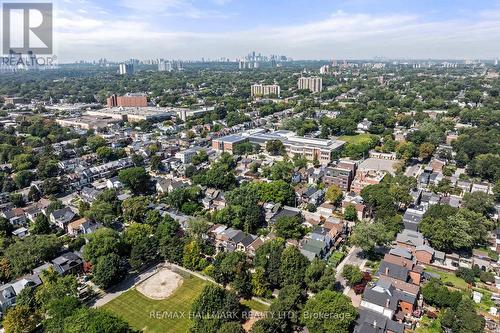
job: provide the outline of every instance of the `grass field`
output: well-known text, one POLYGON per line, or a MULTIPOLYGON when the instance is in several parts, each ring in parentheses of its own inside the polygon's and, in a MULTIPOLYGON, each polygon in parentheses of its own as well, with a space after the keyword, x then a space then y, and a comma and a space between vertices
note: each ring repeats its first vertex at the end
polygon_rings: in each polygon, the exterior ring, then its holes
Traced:
POLYGON ((133 328, 147 332, 165 332, 167 333, 188 332, 190 324, 189 313, 192 304, 194 300, 201 292, 204 286, 209 283, 198 278, 190 276, 191 277, 184 277, 184 281, 181 287, 174 292, 171 296, 163 300, 153 300, 143 295, 134 288, 126 292, 103 306, 103 308, 109 310, 119 316, 130 324, 133 328), (179 314, 177 318, 165 315, 169 313, 179 314), (186 314, 181 318, 181 313, 186 314))
POLYGON ((425 271, 435 273, 439 275, 442 282, 446 284, 448 283, 450 284, 454 287, 463 290, 467 290, 468 286, 466 282, 462 279, 458 277, 453 273, 450 273, 439 270, 434 268, 429 267, 425 267, 425 271))
POLYGON ((370 139, 372 135, 367 133, 365 133, 361 134, 348 136, 346 135, 338 137, 339 140, 344 141, 348 143, 357 144, 362 143, 368 141, 370 141, 370 139))
POLYGON ((268 306, 257 301, 253 300, 244 300, 240 301, 241 304, 248 307, 252 310, 258 311, 260 312, 264 312, 268 310, 268 306))

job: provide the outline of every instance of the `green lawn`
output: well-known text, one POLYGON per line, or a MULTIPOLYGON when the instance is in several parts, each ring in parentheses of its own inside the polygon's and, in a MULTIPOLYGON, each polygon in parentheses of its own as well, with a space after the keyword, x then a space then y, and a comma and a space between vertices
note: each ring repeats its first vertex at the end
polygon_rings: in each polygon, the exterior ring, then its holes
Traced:
POLYGON ((442 282, 446 284, 450 284, 454 287, 463 290, 467 290, 468 285, 467 284, 464 280, 458 277, 453 273, 445 272, 431 267, 427 267, 426 266, 425 271, 435 273, 439 275, 442 282))
POLYGON ((368 133, 364 133, 362 134, 355 135, 349 136, 345 135, 338 138, 338 140, 344 141, 347 143, 358 144, 371 141, 371 137, 372 135, 368 133))
POLYGON ((189 313, 191 309, 192 302, 201 292, 203 288, 208 282, 202 280, 196 277, 191 276, 189 277, 184 277, 184 281, 181 287, 177 290, 169 298, 162 300, 153 300, 146 297, 139 292, 134 288, 124 293, 102 307, 119 316, 129 323, 133 328, 147 332, 157 332, 161 333, 166 332, 188 332, 190 324, 189 313), (167 313, 173 314, 170 317, 167 313), (180 316, 184 312, 184 317, 180 316), (178 318, 174 318, 176 313, 178 318))
POLYGON ((443 331, 441 327, 440 321, 440 317, 436 318, 438 319, 433 320, 426 316, 423 316, 420 322, 420 327, 416 329, 415 333, 442 333, 443 331))
POLYGON ((249 300, 244 300, 240 301, 241 304, 248 307, 252 310, 258 311, 260 312, 264 312, 268 310, 268 306, 257 301, 251 299, 249 300))

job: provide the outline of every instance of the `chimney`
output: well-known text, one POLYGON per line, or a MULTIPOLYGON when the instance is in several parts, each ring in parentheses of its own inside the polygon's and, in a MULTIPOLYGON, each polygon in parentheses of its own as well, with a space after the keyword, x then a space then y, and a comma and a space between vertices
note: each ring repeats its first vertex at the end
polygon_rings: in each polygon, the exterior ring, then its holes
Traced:
POLYGON ((386 303, 385 307, 388 308, 389 308, 390 303, 390 299, 386 299, 386 303))
POLYGON ((389 269, 387 266, 385 269, 385 275, 389 275, 389 269))

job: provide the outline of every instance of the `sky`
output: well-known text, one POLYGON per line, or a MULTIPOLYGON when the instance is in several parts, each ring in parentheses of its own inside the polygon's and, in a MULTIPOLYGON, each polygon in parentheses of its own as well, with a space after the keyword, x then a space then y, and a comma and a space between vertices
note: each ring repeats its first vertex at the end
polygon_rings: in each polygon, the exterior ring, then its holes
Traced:
POLYGON ((231 59, 240 58, 253 51, 267 55, 272 54, 286 55, 295 59, 371 59, 375 57, 421 59, 470 59, 474 58, 491 59, 500 56, 500 0, 411 0, 222 0, 117 0, 109 1, 87 0, 54 0, 54 33, 55 53, 61 62, 105 58, 113 60, 164 58, 169 59, 194 59, 227 57, 231 59))

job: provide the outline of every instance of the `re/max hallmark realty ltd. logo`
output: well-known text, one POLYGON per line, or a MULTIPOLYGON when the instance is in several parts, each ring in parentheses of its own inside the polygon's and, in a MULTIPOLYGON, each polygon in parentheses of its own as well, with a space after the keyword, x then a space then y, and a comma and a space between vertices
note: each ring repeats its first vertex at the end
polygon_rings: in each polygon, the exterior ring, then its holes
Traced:
POLYGON ((4 56, 1 63, 3 66, 20 68, 26 69, 53 66, 56 58, 53 54, 53 3, 3 3, 2 7, 3 49, 4 56))

